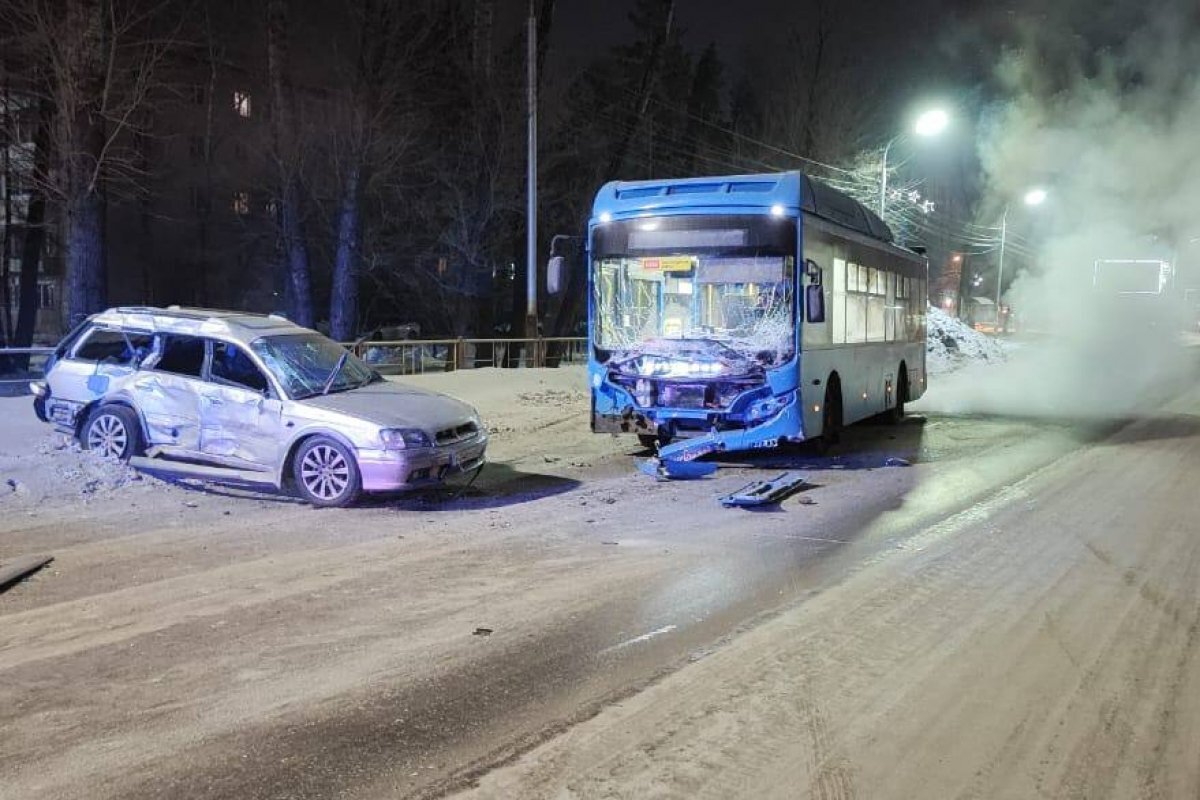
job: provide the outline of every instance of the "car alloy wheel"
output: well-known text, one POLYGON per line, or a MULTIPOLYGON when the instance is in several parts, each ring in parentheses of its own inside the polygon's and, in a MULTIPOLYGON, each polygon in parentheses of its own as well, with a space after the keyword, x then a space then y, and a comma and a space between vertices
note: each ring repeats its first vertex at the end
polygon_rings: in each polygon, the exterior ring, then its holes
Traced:
POLYGON ((319 444, 306 451, 301 463, 301 479, 309 493, 322 501, 335 502, 347 491, 351 481, 350 468, 345 457, 329 444, 319 444))
POLYGON ((88 449, 105 458, 120 459, 125 456, 130 441, 130 434, 123 419, 113 413, 104 412, 98 415, 89 425, 86 444, 88 449))

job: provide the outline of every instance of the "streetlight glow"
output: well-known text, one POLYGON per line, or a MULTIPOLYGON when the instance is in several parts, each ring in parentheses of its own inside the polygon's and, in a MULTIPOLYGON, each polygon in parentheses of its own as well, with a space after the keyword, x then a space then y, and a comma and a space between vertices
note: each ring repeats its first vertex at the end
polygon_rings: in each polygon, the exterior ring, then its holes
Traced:
MULTIPOLYGON (((949 123, 949 115, 944 109, 932 109, 924 112, 917 119, 914 126, 914 133, 925 138, 935 137, 943 131, 949 123)), ((906 137, 901 133, 891 138, 884 146, 882 155, 880 171, 881 175, 878 208, 878 213, 881 219, 885 216, 888 176, 888 156, 893 144, 906 137)))
POLYGON ((1038 188, 1033 188, 1024 195, 1024 203, 1029 206, 1035 206, 1039 205, 1045 201, 1047 197, 1047 193, 1044 189, 1038 188))
POLYGON ((939 108, 929 110, 921 114, 917 119, 914 126, 914 131, 918 136, 931 137, 939 134, 949 125, 949 114, 944 110, 939 108))

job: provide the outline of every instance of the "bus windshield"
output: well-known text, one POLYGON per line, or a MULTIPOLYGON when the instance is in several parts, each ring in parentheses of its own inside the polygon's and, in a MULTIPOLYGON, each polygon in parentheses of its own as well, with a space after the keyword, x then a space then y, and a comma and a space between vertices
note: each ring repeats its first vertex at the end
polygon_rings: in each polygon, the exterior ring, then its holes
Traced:
POLYGON ((671 340, 713 340, 768 363, 780 363, 790 358, 794 350, 795 330, 793 287, 793 259, 789 256, 731 256, 693 254, 664 257, 610 257, 599 260, 595 266, 596 345, 602 349, 628 351, 671 340))
POLYGON ((600 350, 626 353, 676 349, 701 341, 715 342, 766 365, 787 362, 795 353, 796 328, 794 286, 795 228, 793 222, 759 217, 707 217, 682 215, 612 223, 597 233, 593 268, 594 344, 600 350))

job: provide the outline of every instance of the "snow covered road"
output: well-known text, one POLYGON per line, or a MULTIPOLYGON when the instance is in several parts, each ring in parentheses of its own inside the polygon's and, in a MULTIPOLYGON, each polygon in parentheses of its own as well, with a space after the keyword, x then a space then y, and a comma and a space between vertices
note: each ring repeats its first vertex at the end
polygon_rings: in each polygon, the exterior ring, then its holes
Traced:
POLYGON ((1200 718, 1187 705, 1153 704, 1128 686, 1167 698, 1196 677, 1189 642, 1199 608, 1189 580, 1197 558, 1179 475, 1196 476, 1196 396, 1135 425, 942 417, 853 429, 839 458, 823 459, 803 449, 730 462, 711 480, 660 485, 634 472, 631 443, 589 435, 580 371, 478 371, 422 377, 422 383, 476 403, 495 434, 488 473, 459 501, 390 500, 342 511, 316 511, 280 498, 143 481, 50 445, 21 400, 0 400, 0 470, 18 486, 0 497, 0 558, 46 551, 56 562, 0 599, 0 786, 16 797, 390 797, 438 795, 481 776, 485 796, 798 796, 889 796, 885 776, 897 775, 894 796, 939 796, 993 786, 1020 797, 1028 786, 1085 787, 1085 796, 1118 796, 1133 775, 1194 792, 1194 776, 1173 755, 1200 718), (766 514, 719 508, 716 498, 761 475, 761 467, 800 469, 814 486, 766 514), (1149 739, 1117 749, 1108 729, 1137 732, 1158 712, 1163 721, 1159 764, 1140 761, 1149 739), (1074 784, 1087 757, 1114 763, 1111 783, 1074 784), (947 791, 912 792, 923 774, 947 791), (1054 756, 1040 773, 1033 753, 1054 756), (939 767, 939 747, 956 755, 939 767), (883 467, 894 456, 914 466, 883 467), (1161 660, 1136 655, 1157 646, 1161 660))

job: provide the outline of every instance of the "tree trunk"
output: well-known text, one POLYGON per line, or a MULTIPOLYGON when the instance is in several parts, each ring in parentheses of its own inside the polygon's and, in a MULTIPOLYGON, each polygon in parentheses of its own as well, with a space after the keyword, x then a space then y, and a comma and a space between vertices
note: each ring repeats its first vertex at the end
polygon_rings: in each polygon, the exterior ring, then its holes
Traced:
POLYGON ((104 259, 103 200, 97 192, 84 192, 68 199, 65 230, 67 258, 67 276, 66 297, 69 328, 81 322, 88 316, 104 309, 106 298, 104 259))
POLYGON ((280 214, 282 243, 286 268, 290 319, 304 327, 314 327, 314 319, 309 259, 304 235, 300 193, 297 172, 299 168, 299 152, 292 123, 290 96, 285 78, 288 42, 287 37, 287 0, 270 0, 268 7, 268 71, 273 105, 271 121, 280 181, 280 214))
POLYGON ((363 176, 359 161, 349 167, 344 182, 338 218, 337 244, 334 264, 330 316, 331 337, 338 341, 350 341, 356 333, 358 290, 358 265, 361 236, 361 213, 363 176))
POLYGON ((105 136, 105 122, 98 110, 104 96, 106 54, 108 43, 104 4, 101 0, 72 0, 67 9, 70 39, 75 48, 71 61, 61 79, 60 94, 75 99, 70 114, 61 120, 65 134, 61 139, 64 149, 61 155, 66 188, 64 230, 66 249, 66 301, 69 328, 105 307, 107 294, 104 224, 105 202, 102 190, 102 158, 105 136))

